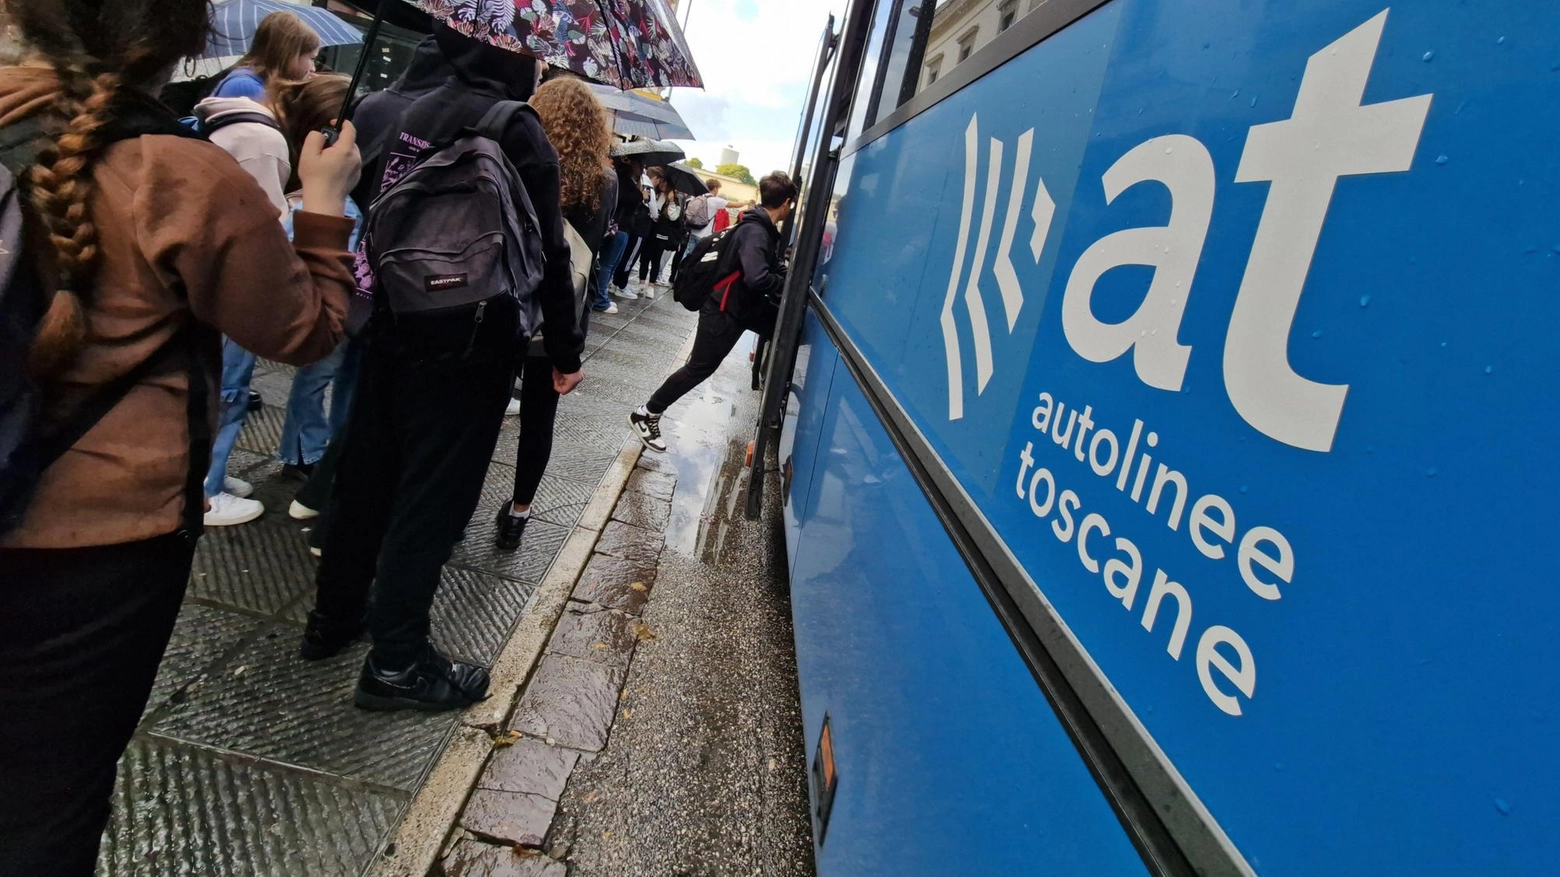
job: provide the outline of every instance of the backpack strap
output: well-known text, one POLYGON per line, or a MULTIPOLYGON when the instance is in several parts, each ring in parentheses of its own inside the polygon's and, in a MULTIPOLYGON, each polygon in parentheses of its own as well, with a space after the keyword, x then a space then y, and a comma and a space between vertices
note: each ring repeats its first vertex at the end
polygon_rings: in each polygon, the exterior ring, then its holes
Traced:
POLYGON ((208 135, 231 125, 248 123, 259 124, 280 132, 280 125, 274 118, 266 114, 258 112, 235 112, 224 114, 210 122, 201 123, 200 130, 208 135))
POLYGON ((528 112, 534 115, 535 110, 523 101, 502 100, 494 103, 472 130, 478 135, 497 142, 501 141, 502 136, 517 115, 528 112))

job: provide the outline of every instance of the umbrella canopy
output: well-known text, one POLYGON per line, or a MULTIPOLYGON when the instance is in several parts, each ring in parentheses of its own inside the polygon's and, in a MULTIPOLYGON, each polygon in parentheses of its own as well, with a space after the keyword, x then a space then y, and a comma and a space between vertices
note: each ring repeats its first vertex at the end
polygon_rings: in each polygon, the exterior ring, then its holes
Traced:
POLYGON ((624 88, 680 86, 702 87, 702 80, 667 0, 407 0, 461 33, 495 46, 535 57, 551 66, 571 70, 587 78, 624 88))
POLYGON ((613 117, 613 130, 620 135, 658 140, 675 139, 696 139, 678 112, 670 103, 633 92, 627 92, 607 85, 591 84, 591 89, 602 105, 613 117))
POLYGON ((635 140, 613 145, 609 153, 614 157, 638 158, 646 167, 671 164, 686 157, 684 151, 674 144, 655 140, 635 140))
POLYGON ((363 42, 362 33, 325 9, 291 3, 280 0, 228 0, 213 7, 211 15, 211 34, 205 51, 199 58, 212 59, 244 55, 249 49, 261 20, 274 12, 283 11, 294 14, 312 29, 319 37, 323 46, 351 45, 363 42))
POLYGON ((697 196, 707 194, 709 190, 694 168, 678 163, 672 163, 662 167, 667 179, 677 191, 692 196, 697 196))

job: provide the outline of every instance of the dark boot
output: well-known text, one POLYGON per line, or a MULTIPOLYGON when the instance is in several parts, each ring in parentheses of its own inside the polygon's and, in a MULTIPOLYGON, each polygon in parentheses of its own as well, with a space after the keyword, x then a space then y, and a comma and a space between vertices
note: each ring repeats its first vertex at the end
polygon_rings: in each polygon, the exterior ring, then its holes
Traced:
POLYGON ((337 623, 316 611, 311 611, 300 649, 300 655, 304 660, 315 661, 336 656, 364 631, 365 625, 361 617, 350 623, 337 623))
POLYGON ((356 690, 354 701, 359 708, 378 711, 410 709, 424 711, 439 711, 465 708, 486 699, 490 679, 488 670, 474 665, 448 660, 429 645, 423 656, 404 669, 382 667, 372 654, 366 661, 356 690))
POLYGON ((529 520, 529 514, 524 517, 516 517, 511 513, 512 503, 508 503, 499 510, 497 518, 497 532, 496 543, 498 548, 504 550, 514 550, 518 548, 522 540, 524 531, 529 520))

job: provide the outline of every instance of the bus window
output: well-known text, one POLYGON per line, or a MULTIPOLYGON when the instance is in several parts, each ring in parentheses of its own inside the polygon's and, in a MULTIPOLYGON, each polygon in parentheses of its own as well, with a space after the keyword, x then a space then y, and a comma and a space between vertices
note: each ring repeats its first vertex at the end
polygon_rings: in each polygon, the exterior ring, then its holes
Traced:
POLYGON ((900 103, 941 79, 945 78, 959 66, 1041 4, 1044 0, 938 0, 920 53, 910 56, 918 62, 916 84, 901 94, 900 103))
POLYGON ((869 116, 876 102, 874 98, 880 72, 882 53, 896 10, 904 0, 878 0, 861 63, 861 71, 851 103, 846 138, 853 139, 873 123, 869 116))

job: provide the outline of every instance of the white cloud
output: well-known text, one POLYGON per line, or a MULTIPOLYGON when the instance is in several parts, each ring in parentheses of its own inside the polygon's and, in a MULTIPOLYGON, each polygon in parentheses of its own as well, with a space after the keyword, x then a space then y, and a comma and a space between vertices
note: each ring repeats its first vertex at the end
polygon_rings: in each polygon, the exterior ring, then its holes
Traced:
POLYGON ((725 145, 738 150, 741 161, 757 175, 789 166, 795 134, 812 77, 815 53, 830 11, 840 16, 845 0, 681 0, 680 5, 690 13, 686 36, 705 83, 705 90, 675 89, 671 100, 700 141, 681 143, 690 156, 698 156, 711 167, 725 145))

